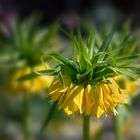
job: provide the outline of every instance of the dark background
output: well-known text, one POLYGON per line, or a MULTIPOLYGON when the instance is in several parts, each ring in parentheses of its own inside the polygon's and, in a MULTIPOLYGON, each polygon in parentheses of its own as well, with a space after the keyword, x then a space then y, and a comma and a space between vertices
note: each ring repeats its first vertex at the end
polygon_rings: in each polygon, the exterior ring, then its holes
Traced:
POLYGON ((125 18, 131 17, 133 19, 134 23, 134 25, 139 26, 140 20, 140 1, 138 0, 1 0, 0 3, 0 12, 3 16, 3 12, 5 14, 12 12, 14 12, 19 15, 20 18, 23 18, 29 15, 34 12, 38 12, 43 13, 44 17, 43 19, 44 21, 43 22, 49 23, 57 19, 58 18, 63 17, 63 15, 68 16, 68 17, 72 15, 74 16, 77 15, 81 17, 83 15, 88 11, 89 12, 94 12, 95 10, 96 9, 101 6, 108 5, 112 7, 116 10, 120 12, 122 17, 125 18))

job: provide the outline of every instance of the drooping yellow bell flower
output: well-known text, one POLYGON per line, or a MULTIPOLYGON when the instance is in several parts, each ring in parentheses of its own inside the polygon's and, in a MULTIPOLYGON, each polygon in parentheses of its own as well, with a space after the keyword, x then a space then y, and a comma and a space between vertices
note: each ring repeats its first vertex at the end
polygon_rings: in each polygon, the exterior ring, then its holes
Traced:
MULTIPOLYGON (((124 62, 128 61, 126 59, 125 53, 120 55, 117 47, 113 49, 111 47, 111 42, 109 45, 110 36, 100 47, 99 43, 97 48, 95 44, 93 35, 89 36, 90 40, 89 41, 83 41, 80 34, 77 38, 72 37, 73 46, 73 58, 71 59, 62 56, 58 54, 51 54, 50 56, 55 60, 60 63, 58 71, 59 71, 58 76, 60 78, 56 78, 51 85, 48 90, 48 92, 51 97, 52 102, 58 102, 58 109, 62 109, 69 115, 78 112, 79 114, 83 114, 90 115, 92 114, 98 118, 105 114, 107 115, 112 113, 117 114, 115 107, 120 104, 126 104, 127 102, 128 91, 121 87, 114 77, 115 77, 119 74, 125 76, 129 74, 130 77, 136 77, 137 73, 133 67, 125 67, 130 64, 124 62), (127 73, 124 73, 126 69, 127 73), (118 61, 121 60, 121 62, 118 61)), ((127 59, 132 58, 128 54, 127 59)))
POLYGON ((85 114, 89 115, 92 114, 98 118, 102 116, 104 114, 102 113, 111 114, 109 113, 114 112, 115 115, 116 113, 115 107, 119 104, 123 104, 127 103, 127 95, 125 90, 119 88, 115 81, 111 78, 108 79, 107 82, 103 83, 99 83, 96 85, 92 85, 88 84, 85 88, 81 85, 77 85, 72 82, 69 78, 65 76, 63 79, 64 79, 64 85, 57 77, 51 85, 49 89, 49 95, 50 95, 53 102, 55 101, 59 101, 58 102, 59 109, 64 109, 67 114, 69 115, 74 113, 77 112, 81 114, 85 114))
POLYGON ((55 79, 48 89, 49 94, 52 102, 57 102, 58 108, 63 110, 69 115, 77 112, 82 115, 90 115, 92 114, 98 118, 105 114, 107 115, 113 112, 116 116, 117 112, 115 109, 119 104, 127 104, 127 97, 128 93, 127 90, 123 89, 119 84, 114 77, 119 75, 127 76, 136 80, 139 75, 138 69, 133 66, 129 67, 129 59, 131 59, 131 63, 135 64, 139 61, 135 61, 139 58, 139 55, 133 55, 136 57, 131 57, 134 56, 130 54, 128 55, 124 52, 124 48, 122 46, 118 51, 118 47, 113 48, 111 41, 112 34, 108 35, 106 39, 100 44, 95 44, 94 35, 91 33, 87 39, 87 40, 82 39, 81 35, 82 34, 78 33, 78 37, 71 35, 73 52, 72 59, 61 55, 57 53, 52 53, 48 55, 58 63, 55 68, 50 71, 46 71, 49 76, 55 76, 55 79))
MULTIPOLYGON (((44 89, 49 87, 53 80, 53 77, 46 76, 44 75, 31 80, 19 81, 17 81, 17 79, 32 72, 43 70, 46 68, 42 65, 41 66, 37 66, 33 68, 31 67, 25 67, 18 70, 13 73, 9 76, 8 82, 7 82, 5 87, 7 92, 13 95, 16 95, 22 92, 23 93, 35 93, 40 91, 44 89)), ((47 67, 48 68, 49 68, 48 64, 47 67)))

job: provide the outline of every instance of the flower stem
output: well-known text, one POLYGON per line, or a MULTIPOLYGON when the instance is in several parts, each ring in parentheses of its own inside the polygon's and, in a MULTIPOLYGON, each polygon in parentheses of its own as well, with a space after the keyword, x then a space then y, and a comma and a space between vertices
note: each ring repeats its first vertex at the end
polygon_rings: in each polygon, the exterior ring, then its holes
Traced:
POLYGON ((114 116, 113 121, 114 124, 114 128, 115 140, 123 140, 123 134, 121 120, 121 116, 117 115, 118 116, 114 116))
POLYGON ((86 115, 83 115, 83 140, 90 140, 90 136, 89 129, 90 128, 89 125, 89 120, 90 116, 86 115))
POLYGON ((27 94, 25 92, 24 94, 23 97, 24 95, 23 100, 23 106, 24 120, 24 140, 31 140, 31 124, 30 117, 29 113, 30 115, 29 104, 29 98, 27 94))

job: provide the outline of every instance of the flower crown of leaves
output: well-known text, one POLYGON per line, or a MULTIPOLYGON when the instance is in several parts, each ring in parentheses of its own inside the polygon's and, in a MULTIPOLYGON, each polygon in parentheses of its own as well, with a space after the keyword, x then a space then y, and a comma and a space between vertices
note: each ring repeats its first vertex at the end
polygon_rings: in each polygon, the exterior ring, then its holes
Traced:
POLYGON ((81 34, 79 30, 76 38, 73 34, 70 34, 69 36, 71 40, 72 48, 72 58, 67 58, 59 54, 55 53, 48 54, 49 58, 50 57, 59 63, 54 69, 35 72, 25 76, 22 77, 18 79, 21 80, 25 80, 35 78, 41 75, 58 76, 63 83, 63 75, 66 75, 74 82, 72 83, 81 84, 85 86, 89 84, 93 85, 98 83, 99 82, 106 82, 107 78, 109 77, 113 77, 120 74, 125 75, 133 79, 138 79, 140 72, 140 65, 138 60, 140 55, 139 49, 138 48, 136 44, 135 46, 135 40, 133 36, 134 35, 129 34, 125 35, 123 39, 119 43, 113 38, 115 34, 112 32, 107 35, 103 40, 101 43, 97 42, 98 34, 94 32, 89 32, 87 38, 83 39, 81 34))

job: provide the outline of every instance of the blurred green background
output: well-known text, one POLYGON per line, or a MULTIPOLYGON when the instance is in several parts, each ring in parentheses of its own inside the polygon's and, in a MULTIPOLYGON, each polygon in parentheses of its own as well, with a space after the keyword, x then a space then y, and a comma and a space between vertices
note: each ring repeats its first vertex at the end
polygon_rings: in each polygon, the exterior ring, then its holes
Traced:
MULTIPOLYGON (((22 95, 14 95, 5 91, 5 84, 8 83, 9 77, 13 71, 17 70, 25 66, 33 66, 42 64, 42 58, 48 64, 55 65, 55 63, 51 61, 47 57, 43 57, 45 53, 54 52, 59 52, 69 57, 71 53, 70 42, 67 36, 64 32, 76 31, 80 26, 84 36, 86 36, 84 29, 87 28, 94 27, 102 39, 106 33, 111 31, 115 26, 117 32, 123 33, 128 31, 134 33, 138 41, 140 36, 139 32, 140 18, 140 1, 136 0, 92 0, 19 0, 1 0, 0 3, 0 140, 23 140, 23 122, 24 118, 23 105, 23 99, 22 95), (124 27, 128 26, 127 29, 124 27)), ((82 140, 82 118, 78 115, 74 115, 70 117, 65 115, 63 111, 61 110, 54 109, 53 115, 50 122, 45 126, 43 131, 39 133, 49 111, 52 106, 49 102, 49 98, 47 95, 47 88, 30 95, 30 103, 31 133, 33 140, 82 140)), ((119 121, 123 130, 123 140, 140 140, 140 96, 138 88, 132 96, 131 96, 129 105, 121 108, 118 112, 120 113, 122 117, 119 121)), ((102 118, 98 119, 91 117, 91 126, 91 140, 115 140, 113 121, 113 117, 111 116, 107 118, 104 115, 102 118)))

